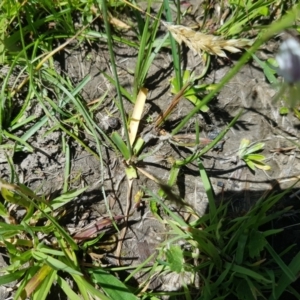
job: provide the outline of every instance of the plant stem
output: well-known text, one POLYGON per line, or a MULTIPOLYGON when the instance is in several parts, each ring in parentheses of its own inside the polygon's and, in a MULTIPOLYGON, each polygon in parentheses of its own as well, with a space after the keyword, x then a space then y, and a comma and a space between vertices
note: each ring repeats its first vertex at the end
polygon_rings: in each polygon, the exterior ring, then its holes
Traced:
POLYGON ((108 16, 106 2, 105 0, 102 0, 102 8, 103 18, 105 25, 105 29, 108 37, 107 42, 110 55, 111 65, 116 84, 117 94, 120 110, 122 122, 124 127, 126 141, 130 154, 130 158, 132 155, 132 149, 130 143, 129 136, 127 128, 127 119, 125 113, 120 86, 120 85, 116 68, 115 59, 112 44, 110 25, 108 20, 108 16))

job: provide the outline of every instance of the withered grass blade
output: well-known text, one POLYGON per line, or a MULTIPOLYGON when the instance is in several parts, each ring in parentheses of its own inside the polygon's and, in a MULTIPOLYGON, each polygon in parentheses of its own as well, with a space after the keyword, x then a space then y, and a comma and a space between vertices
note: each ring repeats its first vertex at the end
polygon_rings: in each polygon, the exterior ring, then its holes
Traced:
POLYGON ((130 121, 129 128, 129 135, 130 145, 132 146, 136 138, 141 118, 143 113, 147 95, 149 90, 145 88, 141 88, 138 94, 135 104, 132 116, 130 121))
POLYGON ((155 128, 159 128, 167 118, 177 105, 184 94, 185 92, 192 83, 193 82, 187 82, 177 94, 173 98, 171 103, 163 114, 158 116, 156 120, 155 121, 155 128))

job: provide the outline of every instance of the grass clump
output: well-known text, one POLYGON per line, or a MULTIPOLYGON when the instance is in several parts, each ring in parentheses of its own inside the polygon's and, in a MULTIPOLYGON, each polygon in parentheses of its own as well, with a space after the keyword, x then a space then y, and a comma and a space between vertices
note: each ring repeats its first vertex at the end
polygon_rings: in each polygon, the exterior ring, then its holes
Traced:
MULTIPOLYGON (((169 208, 154 195, 154 200, 160 203, 173 219, 168 223, 172 229, 170 233, 173 238, 165 242, 168 246, 165 255, 164 272, 176 272, 184 277, 184 273, 188 272, 188 280, 183 281, 183 294, 188 299, 225 299, 230 296, 236 299, 256 299, 263 296, 269 299, 280 299, 282 293, 287 291, 296 297, 300 295, 289 285, 295 281, 297 276, 292 267, 299 259, 298 254, 287 266, 280 256, 292 250, 292 245, 287 246, 282 253, 278 254, 271 246, 272 236, 282 232, 284 228, 270 228, 270 224, 289 211, 292 207, 287 207, 280 211, 272 212, 271 210, 282 198, 286 192, 279 194, 259 199, 253 207, 243 216, 231 218, 229 212, 228 204, 222 203, 216 207, 214 198, 209 199, 209 212, 195 222, 187 224, 177 218, 169 208), (180 239, 185 241, 184 246, 179 247, 175 242, 180 239)), ((204 182, 208 182, 205 171, 200 162, 199 166, 201 176, 204 182)), ((209 196, 209 186, 205 186, 209 196)))

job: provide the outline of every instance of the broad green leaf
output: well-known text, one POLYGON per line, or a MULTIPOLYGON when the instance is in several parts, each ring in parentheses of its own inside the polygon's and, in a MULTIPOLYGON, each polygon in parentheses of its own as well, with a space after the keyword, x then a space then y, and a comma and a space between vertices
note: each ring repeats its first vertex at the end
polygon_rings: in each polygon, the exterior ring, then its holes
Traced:
POLYGON ((24 207, 28 209, 30 205, 30 202, 29 202, 20 195, 14 192, 3 187, 1 189, 1 193, 3 197, 6 201, 10 203, 19 205, 24 207))
POLYGON ((272 169, 271 168, 270 166, 265 164, 264 162, 252 160, 251 162, 255 165, 256 168, 267 171, 268 170, 272 169))
POLYGON ((133 166, 129 166, 125 168, 125 172, 127 176, 127 177, 129 180, 136 179, 137 177, 137 172, 135 167, 133 166))
POLYGON ((255 171, 255 164, 250 160, 246 159, 245 162, 250 169, 254 171, 255 171))
POLYGON ((111 299, 133 300, 137 300, 139 298, 135 296, 135 295, 131 293, 124 283, 121 281, 115 276, 104 270, 99 268, 100 269, 92 270, 90 271, 92 279, 93 279, 94 283, 96 283, 105 291, 107 295, 109 295, 111 299))
POLYGON ((43 244, 39 244, 37 248, 37 250, 43 253, 48 254, 59 256, 64 256, 64 252, 62 251, 57 250, 49 248, 43 244))
POLYGON ((82 273, 78 271, 67 265, 61 261, 43 253, 38 251, 32 251, 32 254, 34 258, 40 261, 43 261, 56 270, 59 270, 67 272, 71 274, 80 275, 82 275, 82 273))
POLYGON ((253 229, 249 237, 248 246, 249 255, 252 259, 253 258, 259 257, 261 251, 264 249, 267 242, 264 235, 261 232, 254 230, 253 229))
POLYGON ((24 270, 15 271, 15 272, 0 276, 0 286, 5 285, 14 281, 18 280, 23 276, 26 271, 26 269, 22 269, 24 270))
POLYGON ((57 283, 65 293, 68 297, 68 299, 77 300, 82 300, 82 297, 78 296, 73 290, 70 286, 64 279, 59 276, 57 276, 57 283))
POLYGON ((134 155, 137 156, 138 156, 141 151, 143 146, 144 146, 145 142, 140 136, 135 142, 134 144, 133 151, 134 155))
POLYGON ((182 249, 177 245, 171 245, 170 249, 167 249, 166 253, 166 257, 170 267, 171 271, 178 273, 182 272, 184 268, 183 267, 184 259, 182 249))
POLYGON ((266 143, 255 143, 255 144, 251 146, 248 148, 247 149, 244 155, 248 155, 261 150, 264 148, 265 144, 266 143))
POLYGON ((123 156, 125 160, 131 159, 130 158, 130 152, 128 148, 124 142, 121 137, 118 133, 119 132, 113 132, 111 136, 111 138, 114 143, 117 147, 120 152, 123 156))
POLYGON ((245 154, 245 152, 250 143, 250 140, 244 138, 244 139, 241 140, 239 147, 239 157, 242 158, 243 158, 243 157, 245 154))
POLYGON ((246 158, 253 161, 262 161, 266 159, 267 158, 263 155, 259 154, 249 154, 245 156, 247 157, 246 158))
POLYGON ((264 63, 263 67, 263 71, 266 77, 271 84, 278 84, 278 80, 276 76, 274 75, 278 72, 277 71, 278 66, 276 60, 269 58, 266 63, 264 63))
POLYGON ((268 16, 269 14, 269 10, 267 6, 264 6, 259 9, 259 13, 264 16, 268 16))
POLYGON ((281 228, 279 229, 273 229, 262 232, 263 236, 266 237, 268 236, 277 234, 283 231, 285 229, 281 228))
POLYGON ((261 61, 256 55, 252 55, 254 59, 259 65, 262 69, 266 77, 271 84, 275 84, 278 83, 278 79, 275 76, 276 70, 278 67, 275 60, 273 59, 269 59, 265 62, 261 61))

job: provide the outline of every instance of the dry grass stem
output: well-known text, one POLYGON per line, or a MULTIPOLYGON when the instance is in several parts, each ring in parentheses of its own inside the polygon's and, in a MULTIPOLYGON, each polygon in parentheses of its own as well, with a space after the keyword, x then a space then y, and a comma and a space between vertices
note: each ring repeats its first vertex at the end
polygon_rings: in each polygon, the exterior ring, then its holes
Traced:
POLYGON ((226 40, 221 37, 217 36, 204 34, 200 32, 197 32, 187 27, 180 25, 170 25, 164 22, 164 24, 171 33, 175 40, 180 44, 183 42, 191 49, 195 52, 199 54, 204 51, 212 55, 216 55, 222 57, 227 57, 225 53, 222 49, 226 50, 230 52, 235 53, 240 52, 240 48, 245 48, 250 46, 253 44, 253 40, 241 39, 234 39, 226 40))

